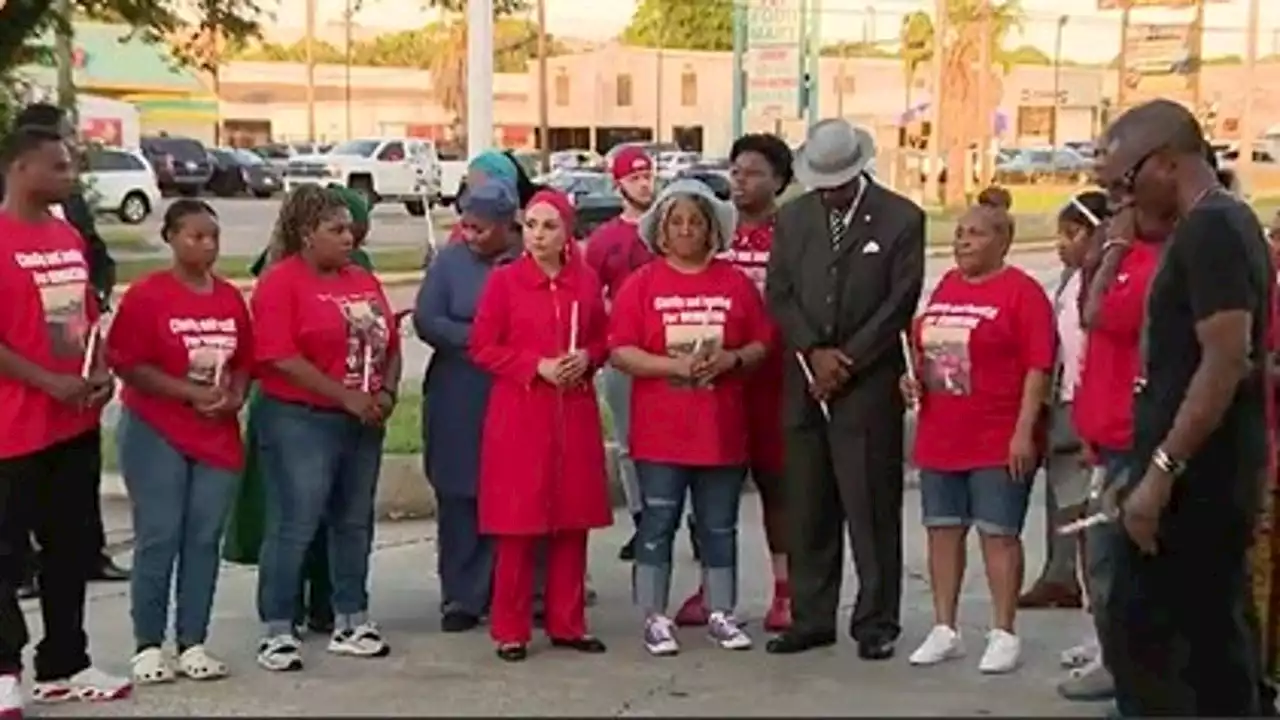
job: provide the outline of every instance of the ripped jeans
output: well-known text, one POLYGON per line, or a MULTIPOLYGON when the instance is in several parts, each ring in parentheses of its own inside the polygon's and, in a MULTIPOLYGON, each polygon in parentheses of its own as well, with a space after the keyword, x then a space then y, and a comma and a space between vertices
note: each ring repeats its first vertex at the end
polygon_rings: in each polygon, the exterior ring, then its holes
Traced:
POLYGON ((646 615, 665 614, 669 603, 674 539, 682 522, 686 494, 691 495, 701 553, 702 577, 705 603, 710 611, 732 613, 737 601, 738 527, 740 500, 747 469, 741 466, 715 467, 693 467, 638 461, 636 465, 643 502, 643 509, 637 531, 635 560, 633 566, 633 599, 646 615))

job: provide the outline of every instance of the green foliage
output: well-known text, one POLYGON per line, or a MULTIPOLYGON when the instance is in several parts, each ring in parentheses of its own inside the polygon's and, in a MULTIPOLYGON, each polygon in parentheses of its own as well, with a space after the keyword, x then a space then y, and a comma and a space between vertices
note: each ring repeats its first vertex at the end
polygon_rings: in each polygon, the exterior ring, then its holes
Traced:
POLYGON ((853 42, 842 42, 822 47, 821 54, 824 56, 850 58, 896 58, 899 54, 886 49, 874 43, 868 43, 860 41, 853 42))
MULTIPOLYGON (((498 18, 505 17, 526 11, 530 8, 528 0, 493 0, 494 17, 498 18)), ((467 6, 467 0, 425 0, 425 5, 431 8, 438 9, 451 14, 460 15, 464 14, 467 6)))
POLYGON ((900 32, 901 54, 906 74, 911 77, 921 65, 931 60, 934 52, 935 27, 930 16, 926 12, 917 11, 904 16, 900 32))
POLYGON ((641 0, 621 36, 624 43, 637 46, 695 50, 720 51, 732 50, 733 44, 733 0, 641 0))

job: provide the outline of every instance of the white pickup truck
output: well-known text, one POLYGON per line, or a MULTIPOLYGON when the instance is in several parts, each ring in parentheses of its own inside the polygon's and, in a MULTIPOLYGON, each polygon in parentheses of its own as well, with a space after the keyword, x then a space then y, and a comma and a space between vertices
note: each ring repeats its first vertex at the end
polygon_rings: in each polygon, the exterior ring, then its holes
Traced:
POLYGON ((327 153, 296 156, 290 160, 285 170, 284 185, 287 192, 300 185, 313 184, 339 184, 362 192, 372 205, 382 202, 402 203, 411 216, 424 217, 429 208, 441 200, 441 164, 434 144, 428 140, 402 137, 356 139, 338 144, 327 153))

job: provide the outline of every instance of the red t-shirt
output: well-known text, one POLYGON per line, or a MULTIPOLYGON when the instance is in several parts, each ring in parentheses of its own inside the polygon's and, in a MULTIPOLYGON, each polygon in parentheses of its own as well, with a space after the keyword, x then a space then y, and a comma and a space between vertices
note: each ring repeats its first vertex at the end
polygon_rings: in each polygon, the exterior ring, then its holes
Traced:
MULTIPOLYGON (((633 346, 652 354, 683 354, 691 352, 701 337, 704 343, 721 343, 725 349, 737 349, 756 341, 769 343, 771 332, 759 291, 737 268, 722 260, 714 260, 704 271, 694 274, 681 273, 662 260, 649 263, 632 274, 621 287, 614 302, 609 335, 610 348, 633 346)), ((745 465, 749 462, 745 372, 728 372, 708 386, 697 387, 667 378, 634 378, 631 401, 630 453, 637 460, 703 467, 745 465)))
MULTIPOLYGON (((108 356, 112 366, 122 370, 146 364, 168 375, 203 385, 229 387, 233 376, 248 369, 252 359, 251 320, 244 300, 235 285, 216 277, 212 293, 199 293, 178 280, 169 270, 155 272, 134 283, 121 299, 113 319, 107 343, 108 356)), ((149 425, 183 455, 209 466, 238 471, 243 463, 243 442, 238 418, 234 415, 208 418, 181 400, 148 393, 125 382, 121 397, 122 404, 149 425)))
POLYGON ((288 257, 269 268, 255 286, 251 299, 253 319, 254 357, 263 394, 276 399, 323 408, 337 408, 335 401, 297 386, 273 366, 276 361, 296 357, 305 359, 327 376, 355 390, 363 386, 367 367, 370 393, 381 389, 388 359, 399 352, 399 335, 394 325, 394 316, 379 280, 371 273, 350 262, 336 273, 318 274, 299 256, 288 257))
POLYGON ((651 260, 654 256, 639 236, 638 224, 618 216, 602 224, 591 234, 586 243, 585 261, 596 274, 604 288, 606 299, 612 302, 623 283, 631 273, 651 260))
POLYGON ((1055 317, 1052 303, 1039 283, 1019 268, 1008 267, 982 282, 969 282, 955 268, 943 276, 913 327, 921 383, 925 386, 917 423, 914 458, 916 466, 928 470, 958 471, 1005 466, 1021 405, 1025 376, 1032 371, 1052 372, 1055 356, 1055 317))
MULTIPOLYGON (((3 346, 50 372, 80 376, 91 329, 98 321, 97 301, 89 281, 85 243, 77 231, 65 221, 51 217, 34 224, 0 212, 0 336, 3 346)), ((31 454, 91 430, 100 422, 101 407, 83 409, 58 402, 44 391, 0 374, 0 458, 11 458, 31 454)))
MULTIPOLYGON (((783 473, 784 444, 781 420, 781 410, 784 363, 779 331, 771 317, 768 321, 772 334, 770 353, 759 367, 749 376, 747 395, 751 466, 755 470, 776 475, 783 473)), ((772 218, 763 224, 753 225, 741 224, 737 227, 733 247, 721 256, 744 272, 763 296, 768 263, 774 239, 774 222, 772 218)))

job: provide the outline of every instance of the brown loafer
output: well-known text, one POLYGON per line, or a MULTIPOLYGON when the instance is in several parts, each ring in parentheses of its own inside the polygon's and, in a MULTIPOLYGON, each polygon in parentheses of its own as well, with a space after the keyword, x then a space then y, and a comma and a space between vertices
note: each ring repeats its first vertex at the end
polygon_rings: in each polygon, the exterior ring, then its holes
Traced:
POLYGON ((1078 586, 1038 581, 1018 598, 1018 609, 1080 609, 1083 604, 1080 590, 1078 586))

